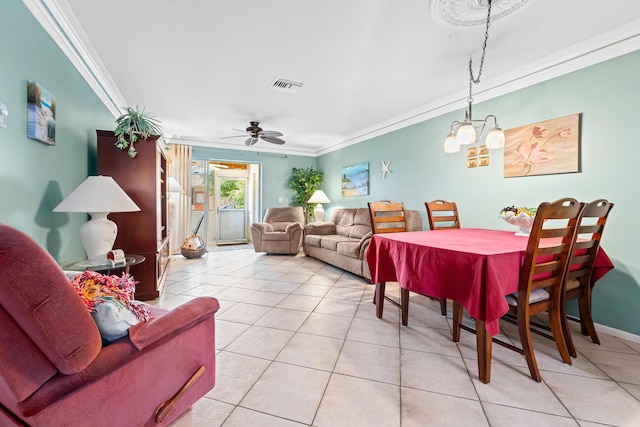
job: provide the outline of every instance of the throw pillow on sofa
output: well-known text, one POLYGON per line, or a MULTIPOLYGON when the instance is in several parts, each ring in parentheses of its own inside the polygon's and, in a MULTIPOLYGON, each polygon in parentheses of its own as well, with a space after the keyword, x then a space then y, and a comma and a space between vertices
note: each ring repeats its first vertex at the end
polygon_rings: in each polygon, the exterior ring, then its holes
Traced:
POLYGON ((91 313, 103 339, 108 343, 127 335, 129 328, 139 322, 149 320, 149 309, 143 304, 133 299, 136 281, 128 274, 124 274, 120 277, 114 275, 108 276, 92 271, 86 271, 75 276, 71 282, 77 294, 91 313))

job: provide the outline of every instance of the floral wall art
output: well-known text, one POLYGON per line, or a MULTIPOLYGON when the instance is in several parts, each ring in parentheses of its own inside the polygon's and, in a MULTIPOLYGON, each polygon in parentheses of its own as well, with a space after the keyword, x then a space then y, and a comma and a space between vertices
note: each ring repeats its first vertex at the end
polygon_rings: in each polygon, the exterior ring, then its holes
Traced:
POLYGON ((506 130, 505 135, 506 140, 504 148, 504 177, 517 177, 579 172, 580 113, 571 115, 540 122, 506 130))

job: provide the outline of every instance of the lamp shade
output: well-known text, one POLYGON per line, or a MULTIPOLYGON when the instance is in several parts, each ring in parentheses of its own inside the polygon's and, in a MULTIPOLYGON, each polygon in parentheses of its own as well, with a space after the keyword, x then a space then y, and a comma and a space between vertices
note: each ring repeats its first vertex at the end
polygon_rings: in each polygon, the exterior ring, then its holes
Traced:
POLYGON ((82 183, 59 204, 53 210, 53 212, 82 212, 89 213, 128 212, 139 211, 141 210, 115 181, 112 177, 106 176, 90 176, 82 183))
POLYGON ((308 203, 330 203, 330 200, 322 190, 316 190, 308 201, 308 203))
POLYGON ((172 177, 168 177, 168 192, 173 193, 185 193, 184 189, 181 187, 176 178, 172 177))
POLYGON ((112 177, 104 176, 90 176, 52 210, 56 212, 83 212, 90 213, 91 220, 83 224, 80 230, 80 236, 88 258, 87 266, 104 265, 107 261, 107 253, 112 249, 117 233, 117 225, 106 217, 111 212, 127 212, 140 211, 140 209, 116 182, 112 177))

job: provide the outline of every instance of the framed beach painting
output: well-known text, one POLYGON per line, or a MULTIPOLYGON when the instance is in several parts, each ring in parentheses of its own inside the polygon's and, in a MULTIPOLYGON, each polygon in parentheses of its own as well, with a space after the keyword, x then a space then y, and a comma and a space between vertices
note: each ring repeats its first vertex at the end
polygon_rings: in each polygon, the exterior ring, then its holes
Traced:
POLYGON ((580 113, 566 116, 510 129, 505 131, 504 160, 504 178, 580 172, 580 113))
POLYGON ((369 194, 369 162, 364 162, 348 166, 342 167, 342 196, 345 197, 367 195, 369 194))
POLYGON ((55 97, 50 92, 34 81, 27 81, 27 134, 28 138, 41 142, 48 145, 55 145, 56 109, 55 97))

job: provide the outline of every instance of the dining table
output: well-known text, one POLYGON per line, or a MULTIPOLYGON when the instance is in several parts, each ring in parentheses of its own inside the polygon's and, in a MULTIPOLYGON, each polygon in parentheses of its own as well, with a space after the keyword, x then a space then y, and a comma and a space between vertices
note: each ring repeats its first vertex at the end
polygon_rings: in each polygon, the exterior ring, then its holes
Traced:
MULTIPOLYGON (((491 350, 492 338, 500 332, 499 319, 509 310, 505 296, 518 291, 519 274, 527 248, 528 236, 521 236, 511 231, 474 228, 456 229, 434 230, 377 234, 373 235, 366 255, 373 283, 396 282, 404 289, 433 298, 446 298, 460 303, 476 321, 476 333, 479 379, 484 383, 489 383, 491 368, 491 350)), ((615 266, 601 247, 595 259, 592 283, 598 280, 615 266)))

